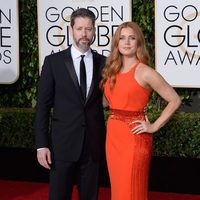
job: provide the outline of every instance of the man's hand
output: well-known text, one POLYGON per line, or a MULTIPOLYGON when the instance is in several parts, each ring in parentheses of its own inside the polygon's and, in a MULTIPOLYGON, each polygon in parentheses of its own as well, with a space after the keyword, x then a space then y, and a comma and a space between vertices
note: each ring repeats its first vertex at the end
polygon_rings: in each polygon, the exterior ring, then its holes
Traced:
POLYGON ((51 158, 51 153, 49 149, 50 148, 40 148, 42 149, 38 149, 37 152, 37 159, 40 164, 41 165, 45 168, 50 169, 50 164, 52 163, 51 158))

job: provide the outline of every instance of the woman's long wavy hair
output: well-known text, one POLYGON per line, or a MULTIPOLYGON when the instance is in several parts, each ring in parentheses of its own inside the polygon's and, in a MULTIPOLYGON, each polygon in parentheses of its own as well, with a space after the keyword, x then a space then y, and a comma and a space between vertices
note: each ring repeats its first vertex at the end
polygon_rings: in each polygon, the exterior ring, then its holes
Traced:
POLYGON ((114 86, 116 82, 116 75, 120 70, 123 64, 122 61, 122 55, 119 51, 118 45, 119 43, 121 31, 124 28, 128 28, 128 27, 132 29, 136 35, 137 44, 137 48, 136 55, 137 59, 142 63, 149 65, 149 54, 146 48, 145 41, 143 33, 137 23, 133 22, 124 22, 118 27, 112 39, 111 50, 109 57, 106 59, 106 63, 104 68, 102 71, 102 79, 100 83, 100 87, 103 91, 106 81, 110 78, 110 88, 111 90, 114 86))

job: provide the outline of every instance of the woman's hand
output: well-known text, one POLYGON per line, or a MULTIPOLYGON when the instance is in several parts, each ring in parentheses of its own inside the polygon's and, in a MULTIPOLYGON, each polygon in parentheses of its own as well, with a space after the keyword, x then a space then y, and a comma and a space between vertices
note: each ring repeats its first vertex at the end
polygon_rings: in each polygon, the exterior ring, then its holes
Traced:
POLYGON ((145 121, 138 120, 134 121, 133 120, 132 124, 138 124, 130 131, 134 134, 138 134, 147 133, 154 133, 155 131, 149 121, 145 121))

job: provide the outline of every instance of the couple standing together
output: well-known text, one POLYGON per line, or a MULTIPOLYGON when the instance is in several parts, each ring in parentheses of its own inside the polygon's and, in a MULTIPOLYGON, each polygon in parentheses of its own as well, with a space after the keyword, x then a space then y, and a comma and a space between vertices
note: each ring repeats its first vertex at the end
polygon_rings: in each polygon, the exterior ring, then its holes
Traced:
POLYGON ((36 135, 37 157, 39 163, 50 171, 49 200, 71 200, 75 176, 79 193, 80 200, 98 200, 98 192, 99 163, 105 148, 107 162, 111 185, 111 200, 148 200, 148 178, 152 149, 152 134, 159 130, 169 120, 180 104, 180 99, 171 86, 154 70, 149 65, 149 56, 145 46, 143 33, 135 22, 126 22, 120 25, 113 36, 110 56, 107 58, 95 52, 90 48, 95 32, 95 17, 94 13, 84 8, 80 8, 71 14, 70 34, 73 38, 73 44, 65 50, 46 57, 43 66, 39 82, 35 128, 36 135), (150 93, 154 90, 167 101, 167 105, 156 121, 151 124, 144 113, 144 109, 148 104, 150 93), (103 107, 110 107, 110 115, 107 123, 106 144, 105 141, 105 128, 103 107))

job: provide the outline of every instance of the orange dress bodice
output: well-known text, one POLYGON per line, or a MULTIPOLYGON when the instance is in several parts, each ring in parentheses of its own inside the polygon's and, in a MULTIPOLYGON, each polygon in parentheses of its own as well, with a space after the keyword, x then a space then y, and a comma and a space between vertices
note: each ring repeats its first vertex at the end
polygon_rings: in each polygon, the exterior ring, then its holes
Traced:
POLYGON ((150 93, 150 91, 140 86, 138 82, 134 79, 134 74, 135 70, 139 63, 138 63, 127 72, 125 73, 118 73, 116 76, 116 83, 113 89, 111 91, 109 85, 109 80, 106 82, 104 90, 105 91, 105 95, 109 103, 110 108, 123 110, 132 111, 143 111, 145 106, 148 104, 150 93))

